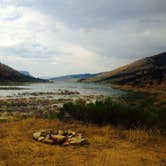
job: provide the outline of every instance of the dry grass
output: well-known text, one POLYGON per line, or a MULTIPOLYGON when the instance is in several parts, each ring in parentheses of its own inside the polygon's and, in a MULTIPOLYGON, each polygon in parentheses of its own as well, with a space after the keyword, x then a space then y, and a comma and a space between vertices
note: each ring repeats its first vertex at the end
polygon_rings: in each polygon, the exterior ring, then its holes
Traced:
POLYGON ((164 84, 157 85, 153 84, 155 85, 148 85, 145 87, 140 87, 129 85, 112 85, 113 88, 117 89, 126 90, 124 91, 129 91, 129 90, 134 92, 138 92, 141 93, 139 92, 148 93, 150 95, 151 93, 154 97, 155 94, 155 99, 157 104, 161 105, 166 106, 166 83, 162 83, 164 84))
POLYGON ((137 92, 146 92, 154 94, 154 93, 165 94, 166 92, 166 86, 165 82, 161 84, 152 84, 154 85, 150 84, 143 87, 140 87, 132 85, 112 85, 112 87, 116 89, 127 90, 131 90, 137 92))
POLYGON ((4 123, 0 123, 0 166, 33 166, 39 165, 44 166, 111 166, 161 166, 166 164, 165 160, 166 156, 166 145, 164 141, 165 136, 154 136, 153 133, 149 133, 142 130, 137 130, 123 131, 119 129, 109 126, 99 127, 95 125, 90 125, 82 124, 78 122, 68 123, 61 122, 58 120, 51 120, 53 121, 31 118, 29 119, 4 123), (36 142, 32 138, 32 133, 39 129, 44 129, 47 128, 53 128, 57 129, 61 128, 68 129, 72 129, 83 134, 89 139, 90 145, 73 147, 71 146, 67 147, 55 146, 48 145, 36 142))

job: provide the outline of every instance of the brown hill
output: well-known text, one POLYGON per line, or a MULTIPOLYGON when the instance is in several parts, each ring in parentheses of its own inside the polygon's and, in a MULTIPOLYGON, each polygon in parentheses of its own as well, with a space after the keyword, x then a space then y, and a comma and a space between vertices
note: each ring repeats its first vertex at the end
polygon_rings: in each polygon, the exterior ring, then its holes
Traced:
POLYGON ((8 66, 0 63, 0 82, 36 82, 45 81, 43 80, 29 76, 24 75, 8 66))
POLYGON ((87 79, 81 80, 79 81, 84 82, 103 82, 115 84, 124 85, 131 85, 144 86, 148 84, 158 84, 165 83, 166 81, 166 52, 160 54, 149 57, 136 61, 132 63, 119 68, 115 70, 109 72, 105 72, 97 75, 95 77, 91 77, 87 79))

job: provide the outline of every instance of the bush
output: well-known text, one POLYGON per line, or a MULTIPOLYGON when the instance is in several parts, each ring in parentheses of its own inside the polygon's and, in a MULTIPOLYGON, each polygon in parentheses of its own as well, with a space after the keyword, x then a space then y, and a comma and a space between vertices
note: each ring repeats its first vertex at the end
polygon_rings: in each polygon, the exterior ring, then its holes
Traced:
POLYGON ((67 103, 63 105, 58 116, 62 119, 68 118, 77 120, 82 121, 87 123, 108 124, 108 123, 116 125, 121 125, 125 127, 130 128, 141 126, 149 128, 153 127, 157 127, 161 128, 166 129, 166 108, 159 108, 150 100, 149 100, 138 105, 130 105, 118 102, 113 101, 111 98, 108 98, 102 101, 97 101, 94 103, 88 103, 90 104, 75 102, 77 103, 67 103))

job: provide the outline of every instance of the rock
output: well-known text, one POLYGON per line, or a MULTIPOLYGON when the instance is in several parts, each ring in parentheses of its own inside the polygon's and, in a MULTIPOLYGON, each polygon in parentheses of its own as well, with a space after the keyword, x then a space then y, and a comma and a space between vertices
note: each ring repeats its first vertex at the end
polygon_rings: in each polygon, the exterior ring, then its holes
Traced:
POLYGON ((52 135, 48 134, 47 133, 46 138, 50 139, 52 137, 50 136, 52 135))
POLYGON ((71 144, 68 142, 69 141, 65 142, 61 145, 65 146, 69 146, 71 144))
POLYGON ((71 130, 69 130, 67 131, 69 135, 72 135, 76 133, 71 130))
POLYGON ((60 144, 66 141, 66 137, 62 135, 51 135, 52 140, 56 143, 60 143, 60 144))
POLYGON ((58 133, 60 135, 64 135, 64 131, 63 130, 59 130, 58 133))
POLYGON ((66 131, 65 130, 63 135, 66 136, 68 135, 68 132, 66 131))
POLYGON ((70 139, 69 143, 72 145, 80 145, 87 144, 87 140, 84 139, 79 137, 74 137, 70 139))
POLYGON ((52 133, 53 135, 57 135, 58 133, 58 131, 57 130, 53 130, 52 133))
POLYGON ((69 135, 67 136, 69 139, 73 137, 73 135, 69 135))
POLYGON ((33 138, 39 142, 42 142, 48 144, 59 144, 64 146, 73 145, 83 145, 88 143, 88 141, 82 137, 82 134, 78 133, 75 132, 71 130, 65 131, 62 129, 58 130, 60 131, 50 129, 46 129, 44 130, 40 130, 36 132, 33 134, 33 138))
POLYGON ((52 133, 52 129, 47 129, 43 130, 39 130, 40 133, 41 131, 41 136, 46 137, 46 136, 51 134, 52 133))
POLYGON ((42 142, 45 138, 46 137, 40 136, 38 139, 39 142, 42 142))
POLYGON ((41 141, 44 143, 49 144, 53 144, 55 142, 53 140, 48 138, 45 138, 41 141))
POLYGON ((42 129, 44 130, 39 130, 39 132, 44 133, 51 133, 52 131, 52 129, 42 129))
POLYGON ((76 136, 76 132, 72 132, 72 135, 75 136, 76 136))
POLYGON ((33 134, 33 138, 36 140, 38 140, 41 135, 41 132, 36 132, 33 134))

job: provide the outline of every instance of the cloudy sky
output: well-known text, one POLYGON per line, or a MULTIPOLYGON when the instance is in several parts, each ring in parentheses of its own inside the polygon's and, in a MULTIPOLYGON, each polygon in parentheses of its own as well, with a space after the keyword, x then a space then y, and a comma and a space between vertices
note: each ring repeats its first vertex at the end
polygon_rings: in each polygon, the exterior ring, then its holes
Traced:
POLYGON ((166 0, 0 0, 0 62, 4 63, 13 67, 18 70, 26 70, 35 76, 56 76, 69 74, 90 72, 93 73, 110 70, 143 57, 166 51, 166 0))

